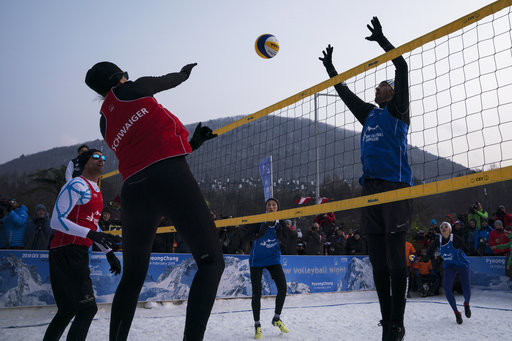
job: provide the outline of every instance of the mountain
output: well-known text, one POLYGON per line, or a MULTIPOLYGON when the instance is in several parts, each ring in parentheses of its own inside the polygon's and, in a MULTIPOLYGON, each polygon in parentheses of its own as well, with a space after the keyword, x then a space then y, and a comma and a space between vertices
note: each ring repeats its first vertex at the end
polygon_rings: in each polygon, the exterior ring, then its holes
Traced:
MULTIPOLYGON (((255 165, 266 156, 273 155, 274 169, 289 169, 290 180, 307 177, 315 166, 315 128, 313 120, 302 118, 289 118, 269 115, 266 119, 261 119, 231 131, 214 140, 209 141, 189 157, 192 169, 196 168, 195 161, 202 162, 205 158, 205 154, 209 154, 210 178, 212 173, 219 174, 213 178, 221 179, 227 178, 220 173, 229 174, 225 170, 242 161, 248 165, 255 165)), ((318 144, 320 148, 320 174, 336 171, 342 179, 356 179, 361 173, 359 140, 361 133, 319 122, 318 129, 318 144)), ((80 144, 55 148, 29 155, 25 155, 0 165, 0 175, 31 173, 39 169, 56 168, 66 164, 76 156, 76 150, 80 144)), ((414 176, 421 181, 444 178, 469 171, 466 167, 423 151, 417 147, 409 147, 409 154, 414 176)), ((83 142, 90 147, 102 150, 107 157, 105 172, 117 169, 117 161, 114 154, 101 139, 83 142)), ((215 130, 241 118, 241 116, 210 120, 203 123, 215 130)), ((185 126, 189 132, 193 133, 196 123, 185 126)), ((253 174, 258 176, 257 166, 253 174)), ((237 176, 233 175, 230 180, 236 180, 237 176)), ((202 177, 199 173, 195 177, 202 177)))

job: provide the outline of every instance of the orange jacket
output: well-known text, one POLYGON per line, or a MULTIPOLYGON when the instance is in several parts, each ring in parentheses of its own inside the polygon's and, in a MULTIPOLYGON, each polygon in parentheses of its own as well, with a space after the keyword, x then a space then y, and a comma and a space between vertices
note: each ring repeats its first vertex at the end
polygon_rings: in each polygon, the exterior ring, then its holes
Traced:
POLYGON ((416 269, 418 269, 418 273, 421 275, 426 275, 430 273, 430 269, 431 271, 433 269, 432 264, 430 259, 428 262, 424 262, 420 260, 412 266, 416 269))
POLYGON ((409 256, 416 253, 416 251, 414 247, 410 242, 406 241, 405 244, 405 250, 406 262, 408 267, 411 265, 409 260, 409 256))

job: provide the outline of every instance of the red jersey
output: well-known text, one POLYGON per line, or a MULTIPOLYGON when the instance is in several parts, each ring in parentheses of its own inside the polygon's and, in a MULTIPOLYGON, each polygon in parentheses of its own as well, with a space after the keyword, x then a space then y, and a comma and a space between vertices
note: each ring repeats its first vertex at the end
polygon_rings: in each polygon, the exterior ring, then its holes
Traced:
POLYGON ((183 155, 190 154, 192 149, 187 140, 189 134, 179 119, 158 103, 155 98, 150 96, 132 100, 119 100, 111 89, 104 100, 101 111, 106 121, 105 139, 110 148, 114 151, 119 161, 119 170, 124 180, 130 176, 158 161, 168 158, 183 155))
MULTIPOLYGON (((100 190, 96 191, 92 184, 87 179, 80 177, 89 187, 90 198, 88 202, 84 204, 76 203, 69 213, 68 212, 66 219, 80 226, 96 231, 98 228, 98 223, 103 207, 103 198, 100 190)), ((56 230, 51 242, 50 248, 58 247, 70 244, 83 245, 89 247, 92 245, 92 241, 88 238, 84 238, 74 235, 65 233, 59 230, 56 230)), ((68 195, 59 195, 57 201, 62 198, 63 201, 68 200, 68 195)), ((73 185, 71 181, 66 184, 61 193, 65 193, 67 187, 73 185)), ((55 206, 59 205, 58 201, 55 206)))

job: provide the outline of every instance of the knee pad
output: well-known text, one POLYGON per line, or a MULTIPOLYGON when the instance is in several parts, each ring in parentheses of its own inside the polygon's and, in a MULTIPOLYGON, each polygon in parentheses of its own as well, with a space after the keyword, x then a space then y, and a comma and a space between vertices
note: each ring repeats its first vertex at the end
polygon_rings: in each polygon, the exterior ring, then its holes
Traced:
POLYGON ((198 266, 198 267, 207 265, 211 265, 216 267, 219 271, 221 273, 223 272, 225 265, 224 259, 222 254, 214 253, 216 254, 207 253, 203 253, 205 254, 200 255, 196 261, 198 266))

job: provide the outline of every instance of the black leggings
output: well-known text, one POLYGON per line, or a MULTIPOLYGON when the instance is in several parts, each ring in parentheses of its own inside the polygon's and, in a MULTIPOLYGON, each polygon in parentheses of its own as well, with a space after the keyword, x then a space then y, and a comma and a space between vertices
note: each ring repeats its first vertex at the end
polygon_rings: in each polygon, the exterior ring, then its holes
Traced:
POLYGON ((253 313, 254 321, 259 321, 260 319, 261 298, 262 286, 262 277, 263 269, 267 269, 275 283, 277 288, 277 292, 275 310, 275 314, 280 315, 285 301, 287 289, 286 279, 281 264, 272 265, 263 267, 250 267, 250 271, 252 288, 252 299, 251 304, 253 313))
POLYGON ((403 326, 404 315, 406 299, 405 300, 407 285, 407 273, 405 255, 405 232, 395 232, 397 233, 377 234, 367 234, 368 251, 373 270, 373 276, 379 300, 382 317, 382 321, 391 322, 403 326))
POLYGON ((175 157, 158 162, 128 178, 123 185, 121 196, 123 235, 123 274, 113 300, 110 327, 110 340, 126 340, 129 332, 140 292, 148 270, 150 255, 157 226, 162 216, 170 219, 190 249, 198 267, 189 292, 184 337, 187 341, 194 340, 202 340, 224 268, 224 261, 214 222, 197 183, 192 174, 184 157, 175 157))
POLYGON ((97 311, 92 284, 90 277, 88 248, 86 246, 70 245, 52 249, 49 251, 49 257, 50 279, 58 310, 48 327, 42 340, 47 341, 59 340, 71 320, 74 319, 67 336, 67 340, 79 341, 85 340, 91 323, 97 311))

